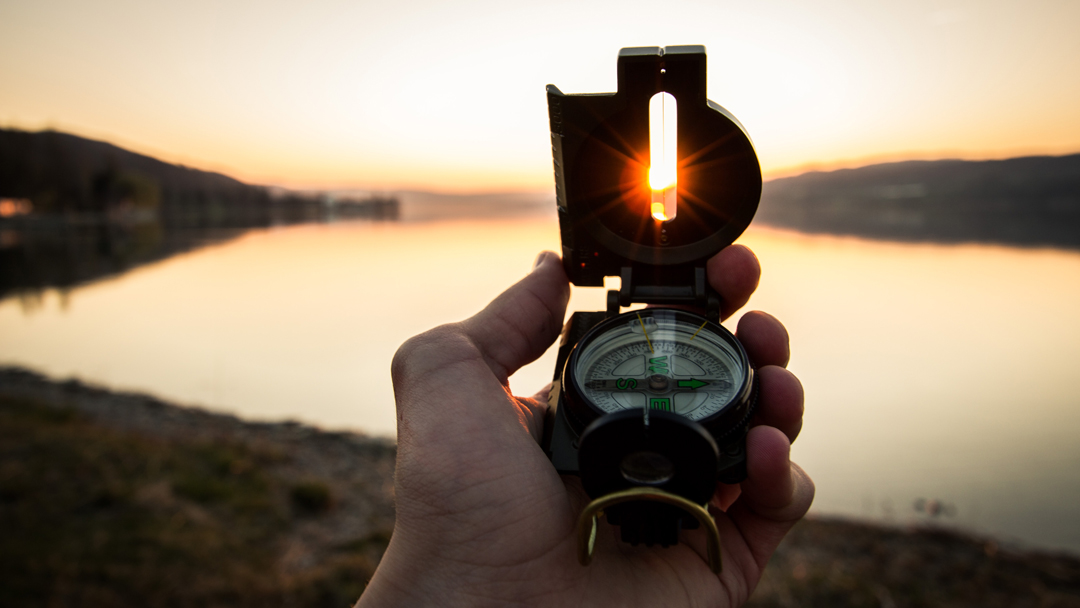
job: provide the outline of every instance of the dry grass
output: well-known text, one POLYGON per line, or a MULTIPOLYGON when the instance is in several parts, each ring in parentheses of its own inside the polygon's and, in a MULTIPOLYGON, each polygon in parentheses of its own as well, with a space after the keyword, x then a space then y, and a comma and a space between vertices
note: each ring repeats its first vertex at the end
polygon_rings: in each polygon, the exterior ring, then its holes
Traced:
POLYGON ((278 473, 278 465, 289 457, 242 442, 168 439, 103 428, 70 409, 58 409, 32 401, 0 399, 0 564, 0 606, 349 606, 360 595, 388 541, 390 529, 379 530, 362 538, 345 539, 313 560, 294 559, 293 531, 332 509, 331 480, 306 479, 300 483, 278 473))
MULTIPOLYGON (((144 396, 112 393, 72 382, 57 384, 23 371, 0 369, 0 606, 170 606, 350 606, 361 593, 387 545, 393 527, 392 494, 394 447, 384 440, 320 431, 295 424, 253 424, 198 410, 168 405, 144 396)), ((1011 551, 992 542, 938 529, 901 529, 810 517, 795 528, 774 557, 749 605, 755 607, 1080 607, 1080 560, 1073 556, 1011 551)))

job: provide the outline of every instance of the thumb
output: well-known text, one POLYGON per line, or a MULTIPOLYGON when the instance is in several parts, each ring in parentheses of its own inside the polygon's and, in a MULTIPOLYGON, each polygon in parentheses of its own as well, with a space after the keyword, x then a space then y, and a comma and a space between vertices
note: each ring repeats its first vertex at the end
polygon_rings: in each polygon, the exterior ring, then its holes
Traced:
POLYGON ((531 273, 504 292, 479 313, 463 322, 460 326, 477 348, 492 371, 504 385, 511 374, 524 365, 540 357, 558 336, 561 330, 569 297, 569 285, 558 254, 549 251, 540 253, 531 273))

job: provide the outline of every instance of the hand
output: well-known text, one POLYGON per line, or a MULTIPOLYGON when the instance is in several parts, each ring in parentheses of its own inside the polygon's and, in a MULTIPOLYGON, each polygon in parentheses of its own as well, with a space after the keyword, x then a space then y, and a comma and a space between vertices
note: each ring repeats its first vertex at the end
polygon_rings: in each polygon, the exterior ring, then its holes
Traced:
MULTIPOLYGON (((558 256, 541 254, 533 271, 469 320, 439 327, 408 340, 398 351, 392 367, 398 414, 398 444, 396 477, 396 526, 389 546, 358 606, 468 606, 513 604, 563 606, 739 606, 749 597, 780 540, 809 507, 815 490, 809 477, 789 460, 790 445, 801 429, 803 393, 798 379, 784 368, 789 358, 787 330, 772 316, 752 311, 741 319, 736 334, 757 366, 760 380, 759 411, 747 437, 748 479, 738 486, 719 485, 710 506, 721 532, 723 571, 718 577, 707 568, 703 530, 684 531, 677 547, 631 547, 618 542, 618 528, 600 523, 592 565, 582 567, 577 560, 575 522, 588 500, 576 476, 559 477, 539 445, 546 411, 546 390, 529 399, 511 395, 507 377, 544 353, 560 333, 570 290, 558 256)), ((757 285, 761 268, 748 248, 731 245, 708 262, 709 281, 723 299, 725 317, 744 305, 757 285)))

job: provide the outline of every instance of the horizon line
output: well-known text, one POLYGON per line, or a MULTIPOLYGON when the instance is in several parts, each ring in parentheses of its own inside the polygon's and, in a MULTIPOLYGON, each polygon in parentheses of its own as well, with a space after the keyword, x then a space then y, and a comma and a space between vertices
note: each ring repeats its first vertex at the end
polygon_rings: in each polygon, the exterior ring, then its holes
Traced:
MULTIPOLYGON (((303 179, 275 178, 266 179, 233 167, 220 165, 166 152, 118 137, 113 137, 97 133, 88 133, 81 129, 67 130, 52 123, 36 129, 0 122, 0 129, 15 130, 33 133, 56 132, 115 146, 131 153, 149 157, 162 162, 199 171, 219 174, 255 187, 278 188, 295 192, 321 192, 362 191, 371 195, 384 194, 416 193, 452 197, 514 195, 541 195, 554 193, 554 185, 541 187, 531 186, 512 187, 494 186, 489 188, 425 187, 418 185, 385 186, 366 184, 337 184, 317 183, 303 179)), ((849 169, 858 169, 871 166, 916 161, 930 162, 955 160, 973 162, 1003 160, 1030 157, 1056 157, 1080 154, 1080 149, 1071 148, 1067 150, 1050 147, 1022 147, 978 152, 966 151, 962 149, 892 152, 821 161, 813 161, 762 172, 762 183, 817 172, 826 173, 849 169)))

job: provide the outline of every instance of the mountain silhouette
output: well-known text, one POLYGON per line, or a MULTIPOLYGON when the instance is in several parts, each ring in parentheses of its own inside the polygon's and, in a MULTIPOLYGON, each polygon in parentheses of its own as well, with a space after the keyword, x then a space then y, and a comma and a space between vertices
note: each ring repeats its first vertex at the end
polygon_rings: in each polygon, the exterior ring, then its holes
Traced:
POLYGON ((851 235, 904 241, 979 242, 1026 246, 1080 248, 1080 153, 1066 156, 1037 156, 989 161, 946 160, 897 162, 829 172, 812 172, 793 177, 765 182, 756 222, 803 231, 851 235))
POLYGON ((11 293, 34 294, 48 287, 65 288, 119 273, 152 261, 236 236, 249 229, 279 225, 358 218, 397 219, 399 211, 396 197, 348 198, 288 191, 247 184, 220 174, 170 164, 102 142, 53 131, 33 132, 0 129, 0 232, 0 298, 11 293))

